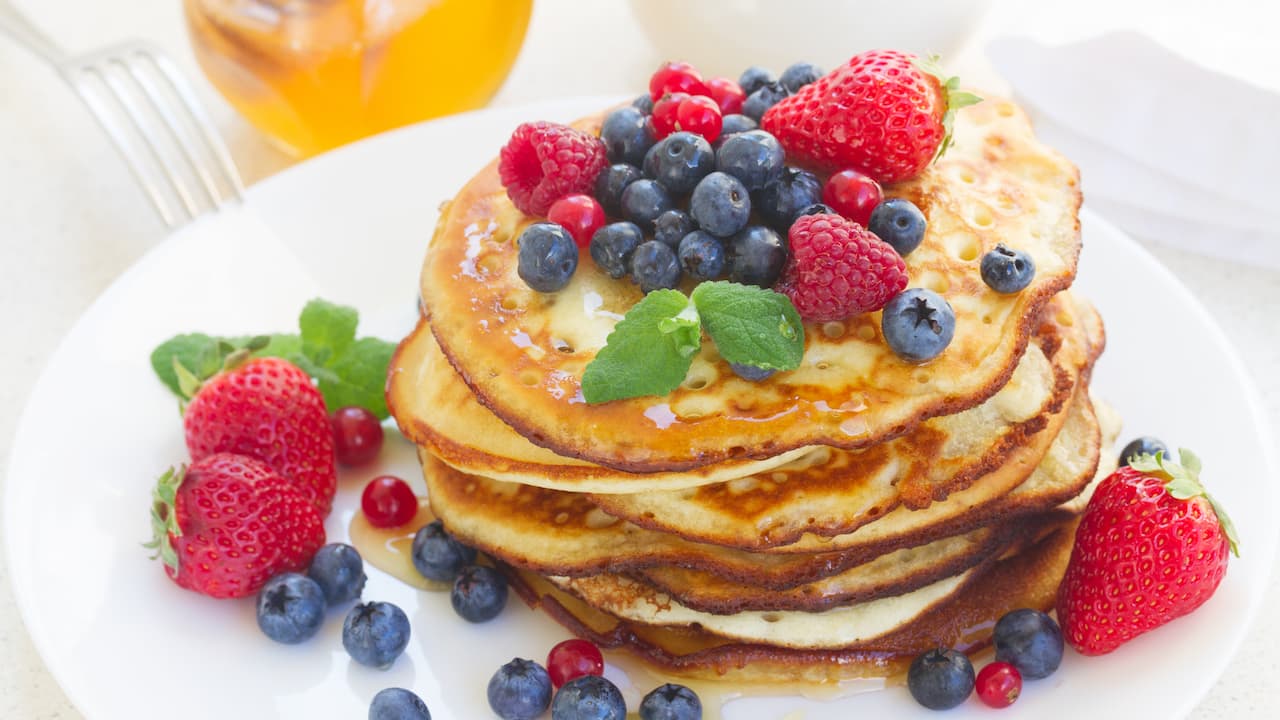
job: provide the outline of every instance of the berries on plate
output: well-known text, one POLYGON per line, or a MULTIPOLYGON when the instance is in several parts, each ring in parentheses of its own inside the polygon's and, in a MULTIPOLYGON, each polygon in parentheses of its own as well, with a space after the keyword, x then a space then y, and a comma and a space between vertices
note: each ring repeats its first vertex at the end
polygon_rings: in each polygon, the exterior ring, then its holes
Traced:
POLYGON ((644 177, 639 167, 626 164, 615 164, 603 170, 597 178, 595 185, 595 196, 609 216, 620 216, 622 211, 621 199, 623 191, 631 183, 644 177))
POLYGON ((639 708, 640 720, 702 720, 702 704, 697 694, 687 687, 679 684, 667 683, 656 688, 644 696, 639 708))
POLYGON ((476 550, 462 543, 444 529, 443 524, 440 520, 434 520, 421 528, 415 535, 411 547, 411 558, 416 569, 424 578, 444 582, 452 582, 463 567, 474 563, 477 556, 476 550))
POLYGON ((360 664, 373 668, 384 669, 390 667, 406 648, 410 638, 410 623, 404 612, 396 605, 386 602, 372 602, 356 605, 349 611, 344 621, 342 636, 342 643, 349 655, 360 664))
POLYGON ((606 224, 606 215, 602 206, 594 197, 584 194, 573 194, 562 197, 551 205, 547 216, 548 220, 563 227, 571 236, 579 248, 586 248, 594 232, 606 224))
POLYGON ((709 174, 701 180, 693 190, 690 200, 690 215, 700 229, 717 237, 727 237, 746 227, 751 211, 751 198, 747 188, 737 177, 718 171, 709 174))
POLYGON ((601 675, 603 671, 603 657, 601 651, 595 644, 583 639, 574 638, 557 643, 549 652, 547 659, 547 668, 551 682, 555 687, 559 687, 576 678, 588 675, 601 675))
POLYGON ((758 123, 753 119, 741 114, 725 114, 722 119, 722 124, 720 137, 717 142, 721 143, 729 136, 758 128, 758 123))
POLYGON ((564 288, 569 282, 577 268, 579 254, 578 247, 568 230, 556 223, 544 222, 531 224, 520 235, 518 241, 517 271, 520 278, 532 289, 546 293, 556 292, 564 288))
POLYGON ((873 50, 855 56, 842 66, 773 105, 761 120, 761 127, 777 136, 791 160, 831 172, 855 166, 884 185, 917 176, 947 146, 954 111, 980 100, 974 95, 959 91, 957 78, 943 78, 935 63, 895 50, 873 50))
POLYGON ((803 87, 821 78, 823 73, 817 66, 806 62, 798 62, 785 69, 777 81, 790 93, 795 93, 803 87))
POLYGON ((1061 663, 1064 651, 1064 641, 1061 629, 1056 621, 1044 612, 1029 608, 1008 612, 997 621, 993 633, 993 641, 998 661, 1009 663, 1018 669, 1021 676, 1030 679, 1041 679, 1054 673, 1061 663))
POLYGON ((709 97, 699 96, 693 96, 683 100, 677 107, 677 126, 681 131, 690 132, 702 137, 709 142, 713 142, 720 136, 722 125, 722 112, 716 101, 709 97))
POLYGON ((846 169, 831 175, 823 187, 823 202, 841 215, 864 227, 868 226, 873 212, 883 199, 883 192, 880 186, 874 179, 854 169, 846 169))
POLYGON ((816 175, 808 171, 787 167, 776 179, 770 182, 753 195, 753 207, 770 227, 781 233, 787 233, 795 220, 804 209, 822 201, 822 184, 816 175))
POLYGON ((650 132, 655 140, 660 141, 667 137, 678 129, 678 111, 682 102, 690 97, 689 93, 679 92, 667 94, 655 102, 653 111, 648 120, 650 132))
POLYGON ((1022 685, 1022 676, 1015 666, 1006 662, 994 662, 985 666, 977 674, 975 684, 976 693, 982 702, 992 708, 1003 708, 1012 705, 1020 696, 1022 685))
POLYGON ((395 476, 385 475, 374 478, 366 485, 361 496, 361 508, 370 525, 380 528, 389 528, 402 526, 414 518, 420 506, 417 497, 405 481, 395 476))
POLYGON ((343 465, 354 467, 368 464, 376 458, 383 444, 384 436, 382 425, 376 415, 363 407, 349 406, 336 410, 331 417, 336 460, 343 465))
POLYGON ((787 246, 780 236, 770 228, 757 225, 749 225, 728 239, 726 243, 729 278, 732 282, 768 288, 773 286, 782 272, 788 256, 787 246))
POLYGON ((1080 520, 1070 561, 1057 597, 1057 613, 1066 641, 1085 656, 1106 654, 1134 638, 1197 609, 1212 596, 1226 572, 1230 553, 1238 553, 1235 529, 1221 505, 1208 494, 1199 479, 1202 464, 1192 452, 1183 449, 1177 461, 1164 456, 1141 455, 1100 482, 1080 520))
POLYGON ((980 273, 983 280, 992 290, 1002 294, 1017 293, 1029 285, 1035 274, 1035 265, 1033 259, 1024 251, 1011 248, 1000 242, 995 248, 984 255, 980 262, 980 273))
POLYGON ((880 203, 872 212, 867 228, 895 249, 903 258, 918 247, 923 240, 927 225, 924 215, 915 204, 903 198, 890 198, 880 203))
POLYGON ((963 653, 951 649, 937 648, 925 652, 915 659, 910 666, 907 677, 908 689, 915 700, 924 707, 935 710, 945 710, 958 706, 970 696, 975 686, 975 673, 970 661, 963 653))
POLYGON ((673 93, 686 93, 690 95, 709 95, 709 90, 703 81, 701 76, 693 66, 686 62, 677 61, 663 64, 650 78, 649 88, 651 100, 657 101, 666 95, 673 93))
POLYGON ((652 179, 660 183, 664 189, 673 194, 682 194, 690 192, 701 180, 715 169, 716 157, 707 139, 691 132, 681 131, 670 135, 654 147, 652 179))
POLYGON ((326 540, 323 521, 315 507, 296 485, 259 460, 229 453, 217 453, 192 463, 189 467, 169 471, 160 477, 153 492, 151 515, 153 538, 147 546, 156 550, 169 577, 181 587, 215 598, 244 598, 258 592, 270 578, 281 573, 303 570, 326 540))
POLYGON ((631 260, 635 251, 644 241, 644 232, 633 222, 616 222, 605 226, 595 232, 589 246, 589 252, 594 262, 613 279, 620 279, 631 272, 631 260))
POLYGON ((422 699, 414 693, 404 688, 393 687, 381 690, 374 697, 370 705, 368 720, 432 720, 428 707, 422 699))
POLYGON ((565 195, 591 192, 598 175, 609 163, 607 150, 603 141, 594 135, 561 124, 539 121, 519 125, 499 154, 499 175, 508 195, 517 208, 527 215, 544 216, 554 202, 565 195))
POLYGON ((194 378, 183 389, 187 398, 183 420, 186 443, 192 459, 196 461, 217 453, 230 452, 261 460, 291 482, 312 502, 323 517, 328 514, 336 488, 336 463, 332 425, 321 394, 306 372, 286 360, 270 357, 244 360, 245 354, 237 352, 229 357, 223 370, 202 383, 194 378))
POLYGON ((634 223, 647 232, 651 232, 657 218, 667 211, 674 208, 675 204, 667 188, 657 181, 647 178, 643 178, 628 185, 622 195, 622 215, 625 219, 634 223))
POLYGON ((763 85, 749 94, 743 105, 741 113, 760 124, 766 112, 787 97, 788 93, 780 83, 772 82, 763 85))
POLYGON ((363 560, 359 553, 353 546, 343 543, 331 543, 320 548, 313 558, 307 572, 308 577, 315 581, 322 590, 328 606, 332 606, 359 599, 367 579, 363 569, 363 560))
POLYGON ((747 94, 738 83, 728 78, 719 77, 708 80, 706 83, 710 96, 717 104, 723 116, 740 113, 747 94))
POLYGON ((655 221, 654 230, 654 240, 665 244, 674 249, 678 248, 681 241, 685 236, 697 228, 693 220, 684 210, 674 209, 661 214, 655 221))
POLYGON ((785 156, 782 147, 772 135, 760 130, 749 130, 733 134, 726 138, 716 151, 716 169, 739 179, 749 191, 757 191, 778 178, 783 173, 785 156))
POLYGON ((861 226, 839 215, 804 215, 792 224, 789 234, 790 256, 776 289, 789 298, 803 319, 818 322, 835 321, 882 308, 906 287, 908 280, 904 261, 891 247, 861 226))
POLYGON ((265 584, 259 592, 256 604, 257 623, 262 632, 275 641, 287 644, 298 644, 314 636, 323 623, 327 605, 325 595, 319 584, 306 576, 296 573, 285 573, 274 577, 265 584))
POLYGON ((543 714, 550 705, 552 696, 552 682, 547 670, 532 660, 515 658, 495 671, 487 686, 487 696, 490 708, 501 720, 533 720, 543 714))
POLYGON ((724 271, 726 263, 725 251, 721 241, 705 231, 697 230, 686 235, 680 242, 677 253, 681 267, 685 274, 698 281, 713 280, 719 277, 724 271))
POLYGON ((884 307, 881 325, 882 334, 887 344, 899 357, 911 362, 923 362, 934 358, 943 352, 953 338, 955 330, 955 314, 949 303, 934 291, 923 288, 910 288, 895 297, 884 307))
POLYGON ((646 293, 659 289, 670 289, 679 284, 681 273, 679 261, 675 251, 668 245, 653 239, 640 244, 633 253, 631 260, 631 270, 632 280, 646 293))
POLYGON ((500 614, 506 603, 508 595, 508 588, 505 578, 493 568, 479 565, 470 565, 462 568, 455 578, 450 597, 452 606, 457 614, 470 622, 477 623, 488 621, 500 614))
POLYGON ((593 675, 586 675, 570 681, 558 690, 552 702, 552 720, 624 720, 626 713, 626 705, 621 693, 613 683, 601 676, 593 675))
POLYGON ((1169 455, 1169 448, 1164 442, 1157 438, 1149 436, 1141 436, 1129 442, 1121 451, 1119 457, 1119 466, 1129 466, 1131 458, 1145 454, 1154 456, 1163 453, 1165 457, 1169 455))
POLYGON ((739 85, 745 94, 749 96, 763 86, 777 82, 777 78, 768 70, 757 66, 750 66, 740 76, 738 80, 739 85))
POLYGON ((624 163, 639 166, 643 160, 644 155, 655 141, 645 114, 633 107, 625 107, 614 110, 607 115, 601 126, 600 137, 606 148, 608 158, 611 163, 624 163))

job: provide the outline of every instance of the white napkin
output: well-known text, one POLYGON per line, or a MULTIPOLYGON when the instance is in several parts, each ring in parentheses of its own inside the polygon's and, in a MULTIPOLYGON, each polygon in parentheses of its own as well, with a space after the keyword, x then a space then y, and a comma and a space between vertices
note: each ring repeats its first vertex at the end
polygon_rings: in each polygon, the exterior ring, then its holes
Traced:
POLYGON ((1070 45, 1047 47, 1022 37, 996 38, 986 49, 993 63, 1014 89, 1015 98, 1033 116, 1039 136, 1080 166, 1086 204, 1139 236, 1204 254, 1280 268, 1280 99, 1280 95, 1199 66, 1134 32, 1116 32, 1070 45))

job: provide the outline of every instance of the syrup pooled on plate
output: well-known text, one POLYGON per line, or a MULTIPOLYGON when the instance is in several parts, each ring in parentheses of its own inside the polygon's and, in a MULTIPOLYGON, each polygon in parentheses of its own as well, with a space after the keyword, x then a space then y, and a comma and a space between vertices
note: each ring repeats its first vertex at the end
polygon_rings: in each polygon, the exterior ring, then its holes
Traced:
POLYGON ((428 591, 449 591, 451 584, 422 577, 413 564, 411 550, 414 537, 420 528, 436 519, 425 498, 419 498, 419 510, 412 520, 398 527, 379 528, 370 524, 362 511, 356 511, 349 528, 350 541, 366 562, 376 568, 393 576, 411 586, 428 591))

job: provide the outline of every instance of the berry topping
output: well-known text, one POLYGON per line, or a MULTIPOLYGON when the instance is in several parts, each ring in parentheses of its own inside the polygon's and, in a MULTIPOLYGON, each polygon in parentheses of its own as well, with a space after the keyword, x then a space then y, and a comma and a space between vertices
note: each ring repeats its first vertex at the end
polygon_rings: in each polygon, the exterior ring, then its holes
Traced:
POLYGON ((726 137, 731 135, 756 129, 758 128, 758 123, 753 119, 741 114, 728 114, 723 116, 722 121, 721 135, 718 141, 723 142, 726 137))
POLYGON ((441 520, 435 520, 418 530, 414 537, 411 548, 411 558, 416 569, 424 578, 444 582, 452 582, 463 567, 474 563, 478 554, 475 549, 465 545, 444 530, 441 520))
POLYGON ((472 623, 481 623, 495 618, 504 609, 508 595, 508 588, 505 578, 496 570, 490 567, 478 565, 469 565, 461 569, 454 581, 450 597, 452 606, 457 614, 472 623))
POLYGON ((407 523, 415 517, 419 506, 417 497, 405 481, 395 476, 385 475, 373 479, 366 486, 361 495, 361 507, 369 523, 375 527, 384 528, 398 527, 407 523))
POLYGON ((568 682, 557 692, 552 703, 552 720, 624 720, 626 713, 625 701, 621 693, 613 683, 601 676, 587 675, 568 682))
POLYGON ((674 288, 679 284, 681 272, 676 252, 666 244, 655 240, 651 240, 640 244, 632 255, 631 264, 632 280, 639 285, 643 292, 648 293, 654 290, 674 288))
POLYGON ((719 277, 724 271, 726 263, 725 250, 720 240, 704 231, 699 230, 687 234, 680 242, 677 254, 683 271, 696 281, 713 280, 719 277))
POLYGON ((721 114, 726 116, 732 114, 740 113, 747 94, 738 83, 728 78, 718 77, 706 82, 710 96, 716 103, 721 110, 721 114))
POLYGON ((1012 611, 1001 617, 995 626, 993 636, 997 660, 1015 666, 1021 675, 1029 679, 1039 679, 1050 676, 1060 665, 1064 651, 1064 641, 1060 627, 1050 616, 1038 610, 1026 608, 1012 611))
POLYGON ((789 231, 790 258, 776 289, 789 298, 803 319, 818 322, 834 321, 881 308, 906 287, 908 280, 904 261, 892 248, 861 226, 837 215, 806 215, 797 219, 789 231))
POLYGON ((644 155, 655 141, 648 124, 646 115, 632 107, 624 107, 613 111, 605 119, 602 125, 600 136, 605 145, 610 162, 637 165, 642 163, 644 155))
POLYGON ((681 131, 670 135, 659 143, 654 149, 651 162, 653 167, 652 178, 661 183, 665 189, 674 194, 683 194, 692 191, 700 180, 715 169, 715 155, 708 141, 704 138, 691 132, 681 131))
POLYGON ((1024 251, 1010 248, 1000 242, 995 248, 984 255, 980 263, 980 271, 983 281, 993 290, 1002 294, 1012 294, 1020 291, 1029 285, 1035 274, 1035 264, 1032 258, 1024 251))
POLYGON ((682 101, 677 108, 677 126, 680 130, 690 132, 705 138, 709 142, 714 142, 720 135, 722 124, 722 112, 716 101, 708 97, 698 96, 692 96, 682 101))
POLYGON ((584 194, 572 194, 557 200, 548 211, 548 221, 559 225, 568 231, 579 248, 586 248, 596 230, 605 225, 606 217, 603 207, 595 198, 584 194))
POLYGON ((804 86, 816 81, 824 74, 818 67, 810 63, 798 62, 785 69, 779 79, 779 83, 790 93, 794 94, 804 86))
POLYGON ((652 114, 654 107, 654 100, 646 93, 636 97, 632 102, 631 106, 647 116, 652 114))
POLYGON ((321 547, 312 560, 307 575, 320 586, 329 607, 360 598, 367 578, 363 569, 363 560, 359 553, 353 546, 342 543, 332 543, 321 547))
POLYGON ((603 657, 599 648, 594 644, 586 640, 574 638, 560 642, 551 649, 547 658, 547 668, 552 684, 556 687, 560 687, 570 681, 582 676, 603 674, 603 657))
POLYGON ((740 180, 748 190, 754 192, 780 177, 783 171, 785 155, 781 146, 773 136, 761 130, 750 130, 734 134, 726 138, 716 151, 716 166, 718 170, 733 176, 740 180))
POLYGON ((612 278, 619 279, 630 273, 632 257, 637 247, 644 242, 644 233, 636 224, 629 222, 618 222, 604 226, 594 234, 589 247, 589 251, 594 262, 612 278))
POLYGON ((743 379, 753 382, 760 382, 772 376, 776 371, 772 369, 758 367, 741 363, 730 363, 730 367, 734 374, 743 379))
POLYGON ((275 641, 288 644, 300 643, 314 636, 323 623, 326 606, 325 593, 315 581, 299 573, 286 573, 270 579, 259 592, 256 605, 257 623, 262 632, 275 641))
POLYGON ((697 694, 686 686, 668 683, 654 689, 643 698, 639 708, 640 720, 702 720, 702 705, 697 694))
POLYGON ((993 708, 1003 708, 1012 705, 1020 696, 1022 685, 1022 677, 1017 668, 1006 662, 994 662, 985 666, 976 676, 976 692, 983 703, 993 708))
POLYGON ((349 611, 344 621, 342 636, 342 643, 349 655, 360 664, 370 667, 384 669, 388 667, 402 654, 410 639, 410 623, 403 610, 389 602, 371 602, 356 605, 349 611))
POLYGON ((690 97, 688 93, 679 92, 666 95, 655 103, 653 112, 649 119, 650 131, 655 140, 662 140, 677 130, 678 118, 678 109, 682 102, 690 97))
POLYGON ((1179 462, 1164 456, 1139 455, 1101 482, 1089 502, 1078 526, 1071 558, 1057 597, 1057 612, 1066 641, 1084 655, 1104 655, 1129 640, 1195 610, 1212 596, 1225 574, 1230 553, 1238 551, 1234 528, 1221 505, 1208 494, 1199 480, 1200 462, 1194 454, 1182 449, 1179 462))
MULTIPOLYGON (((675 204, 667 188, 655 180, 644 178, 628 184, 622 195, 622 214, 624 218, 636 224, 646 231, 652 231, 656 220, 660 215, 673 208, 675 204)), ((655 146, 655 151, 650 153, 655 157, 660 146, 655 146)))
POLYGON ((431 720, 431 716, 427 706, 421 698, 412 692, 403 688, 393 687, 379 691, 374 697, 371 703, 367 720, 431 720))
POLYGON ((758 191, 753 199, 755 209, 770 226, 781 233, 787 233, 795 220, 803 209, 822 201, 822 185, 817 176, 810 172, 789 167, 784 169, 781 175, 758 191))
POLYGON ((881 202, 883 195, 880 185, 872 178, 854 169, 846 169, 830 176, 823 188, 823 202, 843 216, 864 227, 868 226, 873 211, 881 202))
POLYGON ((837 69, 770 107, 760 125, 779 138, 791 159, 824 170, 835 171, 850 167, 859 168, 883 184, 915 177, 946 148, 953 111, 979 100, 976 96, 958 91, 956 78, 942 80, 933 63, 899 51, 880 50, 861 53, 837 69))
POLYGON ((887 344, 899 357, 912 362, 922 362, 937 357, 949 344, 955 332, 955 314, 949 303, 934 291, 922 288, 911 288, 894 297, 884 308, 882 316, 882 334, 887 344))
POLYGON ((758 66, 751 66, 744 71, 739 78, 738 83, 745 94, 749 96, 763 86, 777 82, 777 78, 769 71, 758 66))
POLYGON ((597 175, 608 165, 607 149, 600 138, 564 125, 546 122, 520 124, 500 152, 499 173, 508 195, 518 209, 527 215, 544 216, 554 201, 565 195, 592 192, 597 175))
POLYGON ((686 62, 669 62, 661 66, 651 77, 649 85, 651 99, 657 101, 668 94, 677 93, 706 96, 710 94, 709 90, 702 80, 701 76, 693 66, 686 62))
POLYGON ((701 229, 718 237, 727 237, 737 232, 747 225, 751 209, 751 199, 747 188, 740 180, 723 172, 713 172, 701 180, 693 190, 690 200, 690 215, 701 229))
POLYGON ((1130 441, 1121 451, 1119 457, 1119 465, 1123 467, 1130 465, 1130 459, 1144 454, 1155 456, 1159 454, 1169 456, 1169 448, 1165 443, 1157 438, 1149 436, 1143 436, 1130 441))
POLYGON ((683 237, 696 229, 693 219, 684 211, 672 209, 664 213, 655 221, 654 234, 654 239, 665 244, 674 249, 678 248, 683 237))
POLYGON ((871 214, 868 229, 894 248, 899 254, 904 257, 917 248, 922 241, 926 230, 926 221, 922 212, 911 201, 901 198, 891 198, 879 204, 871 214))
POLYGON ((518 245, 517 271, 519 276, 529 287, 540 292, 549 293, 561 290, 568 284, 577 268, 579 252, 577 245, 567 229, 556 223, 536 223, 527 227, 519 236, 518 245))
POLYGON ((831 215, 838 215, 835 210, 823 203, 816 203, 801 210, 797 216, 797 220, 800 216, 826 214, 831 215))
POLYGON ((941 648, 928 651, 917 657, 910 666, 907 678, 909 691, 918 703, 931 710, 946 710, 957 706, 965 701, 973 691, 975 684, 974 670, 968 658, 959 651, 941 648))
POLYGON ((498 669, 490 679, 487 689, 488 702, 493 712, 503 720, 533 720, 543 714, 550 705, 552 697, 552 683, 547 670, 531 660, 515 658, 498 669))
POLYGON ((788 96, 787 90, 779 83, 770 83, 762 86, 749 94, 743 105, 741 113, 759 123, 766 112, 788 96))
POLYGON ((730 281, 746 285, 756 285, 763 288, 772 287, 779 277, 787 260, 788 250, 787 246, 780 236, 771 229, 761 226, 749 226, 730 237, 726 245, 730 281))
POLYGON ((642 178, 643 174, 638 167, 625 164, 614 164, 599 174, 595 184, 595 196, 605 210, 608 215, 616 217, 621 215, 621 196, 626 187, 631 183, 642 178))
POLYGON ((366 464, 374 460, 381 449, 384 437, 383 429, 379 420, 375 414, 364 408, 356 406, 347 406, 337 410, 330 418, 333 432, 335 456, 338 462, 348 466, 358 466, 366 464))

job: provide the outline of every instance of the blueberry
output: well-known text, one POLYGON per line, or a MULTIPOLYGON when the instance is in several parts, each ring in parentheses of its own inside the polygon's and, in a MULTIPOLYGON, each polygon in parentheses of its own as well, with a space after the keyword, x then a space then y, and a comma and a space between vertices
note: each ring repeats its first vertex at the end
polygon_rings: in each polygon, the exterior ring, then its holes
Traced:
POLYGON ((720 137, 721 142, 729 136, 739 133, 753 130, 758 128, 758 123, 751 118, 741 114, 729 114, 722 117, 722 125, 720 137))
POLYGON ((1031 257, 1023 251, 1009 248, 1000 242, 995 248, 984 255, 979 266, 982 278, 986 284, 998 293, 1009 294, 1018 292, 1029 285, 1035 274, 1035 264, 1031 257))
POLYGON ((908 200, 901 198, 891 198, 882 202, 873 209, 868 225, 868 230, 893 247, 900 256, 906 256, 920 245, 926 231, 926 220, 919 208, 908 200))
POLYGON ((802 87, 815 81, 822 77, 824 73, 816 66, 810 63, 798 62, 785 69, 779 79, 779 83, 790 93, 794 94, 802 87))
POLYGON ((1060 666, 1064 651, 1064 639, 1059 625, 1047 613, 1027 608, 1011 611, 1000 618, 994 629, 993 640, 996 650, 996 660, 1014 665, 1024 679, 1040 679, 1050 675, 1060 666))
POLYGON ((917 702, 929 709, 942 710, 953 708, 966 700, 973 691, 975 683, 975 673, 970 661, 963 653, 951 649, 938 648, 928 651, 917 657, 910 666, 907 679, 909 691, 917 702))
POLYGON ((769 226, 786 235, 794 221, 805 208, 822 202, 822 183, 814 173, 794 168, 786 168, 777 179, 769 183, 756 193, 753 199, 756 210, 769 226))
POLYGON ((897 355, 908 361, 921 362, 934 358, 948 346, 954 334, 955 326, 954 311, 947 301, 934 291, 922 288, 910 288, 894 297, 884 308, 882 316, 882 333, 886 342, 897 355))
POLYGON ((750 215, 751 207, 750 195, 745 185, 738 179, 731 175, 721 172, 713 172, 705 177, 694 190, 690 199, 690 214, 700 229, 718 237, 730 236, 745 227, 750 215))
POLYGON ((700 180, 715 169, 715 155, 710 145, 704 137, 688 132, 674 132, 657 144, 654 154, 654 172, 652 177, 663 185, 671 194, 683 194, 692 191, 700 180))
POLYGON ((816 203, 803 208, 796 216, 797 219, 802 216, 822 214, 838 214, 829 206, 823 203, 816 203))
POLYGON ((783 173, 785 154, 783 148, 774 136, 762 130, 751 130, 736 134, 726 139, 716 152, 716 160, 717 170, 733 176, 740 180, 749 191, 756 191, 778 178, 783 173))
POLYGON ((655 141, 646 121, 645 114, 633 107, 624 107, 613 111, 605 119, 602 126, 600 136, 606 147, 609 160, 613 163, 624 163, 638 166, 642 163, 646 152, 652 147, 655 141))
POLYGON ((487 689, 488 702, 494 713, 503 720, 532 720, 543 714, 551 703, 552 685, 548 671, 537 663, 526 659, 516 658, 498 669, 490 679, 487 689))
POLYGON ((659 216, 655 222, 654 233, 654 239, 667 245, 674 249, 678 248, 683 237, 696 229, 694 222, 688 214, 681 210, 674 209, 666 212, 659 216))
POLYGON ((741 363, 730 363, 731 370, 738 376, 751 382, 760 382, 774 375, 775 371, 771 369, 762 368, 741 363))
POLYGON ((644 697, 639 708, 640 720, 700 720, 702 716, 702 705, 696 693, 682 685, 668 683, 654 689, 644 697))
POLYGON ((622 195, 622 214, 624 218, 633 222, 647 232, 652 231, 654 222, 661 214, 674 207, 674 203, 666 188, 655 180, 645 178, 628 184, 622 195))
POLYGON ((744 92, 749 95, 766 85, 775 83, 777 80, 771 72, 758 66, 751 66, 744 71, 740 76, 738 83, 744 92))
POLYGON ((620 216, 622 211, 621 198, 626 187, 633 182, 642 178, 643 174, 637 166, 624 164, 615 164, 598 174, 595 185, 595 195, 608 215, 615 217, 620 216))
POLYGON ((698 230, 687 234, 680 242, 678 253, 681 269, 692 278, 699 281, 716 279, 723 273, 726 264, 725 249, 719 240, 705 231, 698 230))
POLYGON ((427 706, 421 698, 412 692, 403 688, 394 687, 382 690, 374 696, 369 709, 368 720, 430 720, 431 716, 427 706))
POLYGON ((1119 465, 1123 467, 1129 466, 1131 458, 1139 455, 1148 454, 1153 456, 1160 452, 1167 458, 1170 453, 1168 446, 1162 441, 1154 437, 1148 436, 1141 436, 1125 445, 1120 454, 1119 465))
POLYGON ((658 150, 660 143, 653 145, 646 154, 641 165, 642 174, 645 178, 652 179, 656 178, 657 172, 658 150))
POLYGON ((324 592, 320 585, 312 579, 298 573, 285 573, 271 578, 261 589, 257 597, 256 610, 257 623, 262 632, 275 641, 288 644, 300 643, 314 636, 322 625, 327 605, 324 592))
POLYGON ((308 576, 318 584, 324 592, 328 605, 335 605, 360 598, 366 581, 362 558, 356 549, 350 545, 341 543, 331 543, 320 548, 313 558, 308 571, 308 576))
POLYGON ((636 224, 629 222, 617 222, 603 226, 594 233, 589 244, 589 252, 595 263, 611 277, 617 279, 630 273, 633 254, 636 249, 644 240, 644 233, 636 224))
POLYGON ((654 102, 647 92, 636 97, 631 104, 631 107, 635 108, 645 115, 651 115, 653 111, 654 102))
POLYGON ((786 90, 780 83, 770 83, 762 86, 747 97, 742 108, 742 113, 759 123, 765 111, 789 95, 786 90))
POLYGON ((477 554, 475 549, 463 544, 446 532, 440 520, 434 520, 418 530, 414 537, 411 548, 411 558, 416 569, 424 578, 444 582, 452 582, 462 567, 474 563, 477 554))
POLYGON ((680 281, 681 269, 676 253, 670 246, 654 240, 643 243, 637 247, 632 257, 632 279, 646 293, 658 289, 667 289, 676 287, 680 281))
POLYGON ((559 291, 567 285, 575 272, 578 262, 578 249, 568 231, 555 223, 534 223, 524 230, 518 240, 518 274, 525 283, 535 290, 547 293, 559 291))
POLYGON ((485 622, 497 616, 505 606, 509 594, 505 578, 496 570, 487 566, 471 565, 461 569, 454 582, 451 592, 451 603, 456 613, 468 621, 475 623, 485 622))
POLYGON ((611 681, 596 675, 586 675, 574 679, 564 684, 556 694, 552 703, 552 720, 624 720, 626 713, 625 702, 619 690, 611 681))
POLYGON ((381 669, 389 667, 407 646, 410 638, 410 626, 408 618, 398 606, 385 602, 371 602, 356 605, 349 611, 344 622, 342 636, 343 645, 350 656, 360 664, 381 669))
POLYGON ((730 281, 770 288, 777 280, 788 257, 788 248, 785 242, 775 231, 763 226, 748 226, 730 238, 727 245, 727 251, 730 281))

